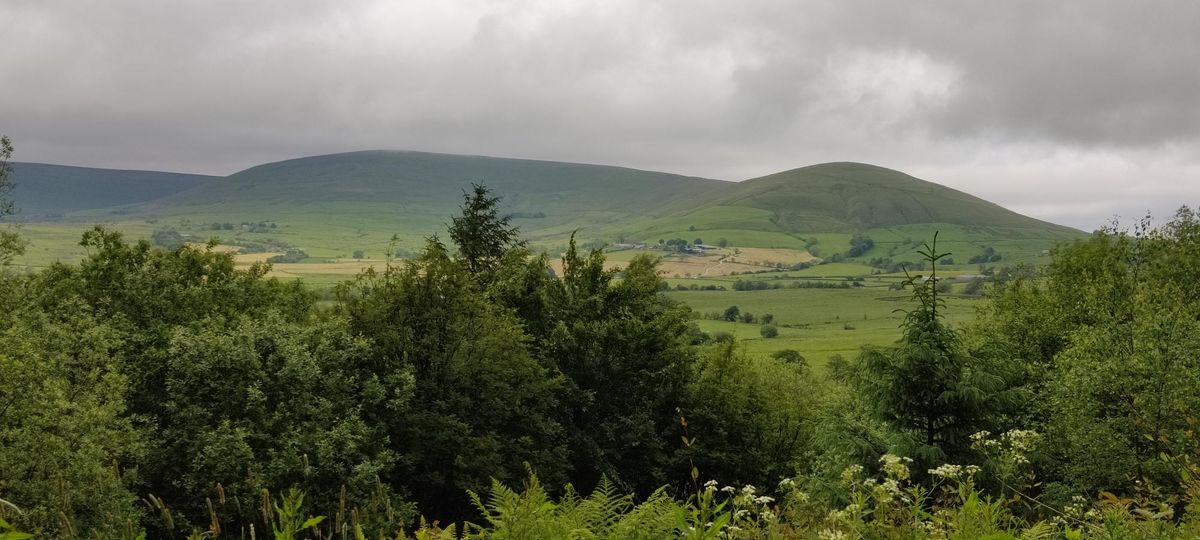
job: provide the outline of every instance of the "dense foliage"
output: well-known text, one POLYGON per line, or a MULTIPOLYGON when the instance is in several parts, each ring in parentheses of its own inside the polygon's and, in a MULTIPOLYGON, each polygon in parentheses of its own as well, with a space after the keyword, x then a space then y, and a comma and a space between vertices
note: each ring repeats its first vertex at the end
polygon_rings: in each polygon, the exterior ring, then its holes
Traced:
MULTIPOLYGON (((1088 240, 1057 248, 1047 269, 998 282, 974 325, 953 329, 942 320, 936 241, 923 252, 931 275, 909 277, 912 299, 894 347, 864 349, 858 358, 818 370, 793 350, 762 358, 697 330, 691 310, 664 297, 654 258, 640 255, 619 270, 608 266, 601 251, 581 252, 572 240, 558 274, 525 247, 485 187, 464 194, 463 214, 450 225, 451 246, 431 237, 421 253, 339 286, 337 302, 322 304, 303 285, 266 278, 267 266, 236 269, 230 255, 191 245, 156 246, 98 227, 83 236, 87 259, 21 275, 0 267, 0 536, 20 539, 20 530, 46 537, 173 538, 201 532, 214 537, 297 537, 546 538, 1081 538, 1185 538, 1197 533, 1200 375, 1200 220, 1185 208, 1163 227, 1100 231, 1088 240)), ((761 323, 761 335, 776 334, 778 321, 730 306, 720 318, 761 323)))

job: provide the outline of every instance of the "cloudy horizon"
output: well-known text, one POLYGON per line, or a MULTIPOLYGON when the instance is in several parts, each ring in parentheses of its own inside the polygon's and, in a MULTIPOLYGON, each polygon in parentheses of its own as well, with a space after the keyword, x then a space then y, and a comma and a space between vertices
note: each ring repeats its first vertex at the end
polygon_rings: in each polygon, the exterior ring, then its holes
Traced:
POLYGON ((14 139, 16 161, 225 175, 258 164, 309 155, 371 149, 412 150, 605 164, 739 181, 822 161, 859 161, 889 167, 982 197, 1032 217, 1091 230, 1118 216, 1127 223, 1147 213, 1166 217, 1181 205, 1200 205, 1200 42, 1200 4, 1185 2, 1016 2, 754 1, 365 1, 155 2, 150 0, 98 2, 10 0, 0 4, 0 74, 7 90, 0 102, 0 132, 14 139))

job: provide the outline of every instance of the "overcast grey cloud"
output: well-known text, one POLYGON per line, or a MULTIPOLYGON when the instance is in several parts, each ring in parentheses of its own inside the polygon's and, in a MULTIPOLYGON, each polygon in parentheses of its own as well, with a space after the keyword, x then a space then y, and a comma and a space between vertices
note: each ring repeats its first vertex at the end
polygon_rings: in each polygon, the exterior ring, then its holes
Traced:
POLYGON ((971 192, 1036 217, 1090 229, 1118 213, 1127 219, 1200 201, 1200 2, 1026 1, 987 2, 614 0, 610 1, 320 1, 2 0, 0 6, 0 131, 14 138, 18 160, 225 174, 266 161, 365 148, 407 149, 613 164, 735 180, 824 161, 853 160, 884 165, 971 192))

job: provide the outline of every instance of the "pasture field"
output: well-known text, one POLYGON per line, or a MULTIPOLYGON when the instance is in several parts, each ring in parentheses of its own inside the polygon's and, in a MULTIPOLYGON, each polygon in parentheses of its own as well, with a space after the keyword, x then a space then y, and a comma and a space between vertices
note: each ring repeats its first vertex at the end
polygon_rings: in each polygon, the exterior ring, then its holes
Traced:
MULTIPOLYGON (((779 330, 779 337, 768 339, 759 335, 760 324, 699 319, 697 324, 706 332, 724 331, 732 334, 750 354, 767 354, 784 349, 797 349, 813 366, 823 365, 835 353, 850 358, 864 345, 888 345, 900 338, 899 325, 905 315, 901 311, 912 307, 908 292, 869 287, 845 289, 780 289, 756 291, 689 291, 668 293, 671 297, 690 306, 700 316, 723 311, 736 304, 741 312, 751 312, 758 318, 767 313, 774 315, 774 323, 779 330)), ((947 294, 945 316, 952 325, 960 325, 970 320, 982 300, 947 294)))

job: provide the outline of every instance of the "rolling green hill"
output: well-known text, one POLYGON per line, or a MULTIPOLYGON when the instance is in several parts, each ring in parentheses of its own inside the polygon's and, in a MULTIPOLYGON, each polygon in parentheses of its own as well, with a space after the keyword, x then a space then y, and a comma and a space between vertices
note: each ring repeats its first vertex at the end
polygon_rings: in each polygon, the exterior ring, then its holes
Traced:
POLYGON ((882 167, 860 163, 840 162, 804 167, 732 184, 719 196, 693 208, 654 219, 634 223, 622 234, 652 241, 659 238, 701 238, 710 243, 723 239, 736 246, 799 249, 810 248, 823 258, 848 251, 850 238, 854 233, 870 236, 876 246, 857 258, 865 262, 876 258, 915 262, 919 245, 939 232, 941 247, 957 254, 960 264, 990 247, 1007 263, 1027 262, 1034 263, 1045 257, 1043 252, 1057 242, 1081 237, 1080 231, 1027 217, 963 192, 882 167))
POLYGON ((157 201, 149 207, 176 210, 217 205, 240 207, 324 205, 330 203, 389 203, 399 212, 437 213, 440 222, 461 203, 461 194, 473 183, 484 183, 500 196, 507 211, 557 222, 578 219, 581 214, 610 213, 659 215, 718 195, 729 186, 729 182, 617 167, 556 162, 397 151, 366 151, 295 159, 260 165, 157 201))
POLYGON ((117 207, 151 201, 178 193, 219 177, 179 173, 105 169, 19 162, 10 164, 16 188, 12 196, 18 201, 25 219, 47 219, 82 210, 117 207))
MULTIPOLYGON (((1055 242, 1081 236, 1079 231, 1029 218, 965 193, 882 167, 856 163, 829 163, 796 169, 737 183, 610 166, 401 151, 365 151, 293 159, 254 167, 223 178, 17 164, 17 179, 32 191, 17 194, 17 203, 31 213, 63 213, 63 222, 107 222, 142 236, 157 228, 172 228, 199 240, 216 235, 227 241, 283 243, 298 247, 319 258, 348 257, 352 251, 364 251, 368 258, 383 256, 396 234, 399 250, 417 250, 426 236, 441 232, 472 182, 482 182, 503 198, 502 206, 533 244, 554 253, 574 231, 584 242, 655 242, 669 238, 702 239, 711 244, 723 239, 732 246, 802 250, 808 248, 825 258, 847 251, 851 234, 867 234, 876 246, 858 258, 862 263, 877 257, 911 261, 920 242, 940 230, 943 242, 965 258, 989 248, 1002 254, 1006 262, 1034 262, 1055 242), (270 223, 271 228, 221 228, 225 224, 270 223)), ((58 229, 32 229, 31 233, 52 243, 58 229)), ((62 256, 62 250, 42 250, 43 258, 62 256)))
POLYGON ((833 232, 851 232, 869 229, 926 223, 942 223, 988 227, 1042 228, 1063 231, 1070 229, 1029 218, 968 194, 890 169, 861 163, 839 162, 803 167, 741 182, 711 205, 754 208, 771 212, 770 220, 782 230, 792 232, 824 231, 833 232))

